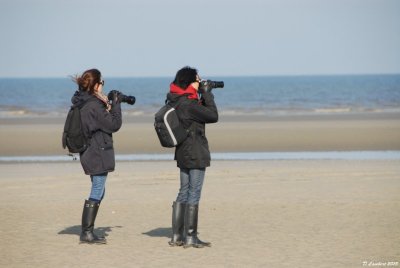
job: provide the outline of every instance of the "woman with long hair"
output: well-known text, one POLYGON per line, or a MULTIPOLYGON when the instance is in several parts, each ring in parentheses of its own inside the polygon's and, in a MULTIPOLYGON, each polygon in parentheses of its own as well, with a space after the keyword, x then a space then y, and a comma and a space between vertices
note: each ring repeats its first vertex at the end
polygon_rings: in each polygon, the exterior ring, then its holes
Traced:
POLYGON ((80 76, 74 77, 74 80, 79 87, 72 98, 72 104, 80 106, 81 121, 83 132, 85 136, 89 141, 89 146, 84 152, 80 153, 80 161, 85 173, 90 176, 91 182, 91 189, 89 197, 84 203, 82 218, 82 231, 80 237, 80 243, 101 244, 107 243, 105 237, 99 237, 93 232, 95 220, 97 215, 100 204, 104 197, 105 191, 105 185, 108 173, 114 171, 115 167, 115 159, 112 134, 120 129, 122 122, 120 102, 117 92, 113 93, 111 101, 103 92, 104 80, 102 80, 100 71, 96 69, 91 69, 86 71, 80 76))

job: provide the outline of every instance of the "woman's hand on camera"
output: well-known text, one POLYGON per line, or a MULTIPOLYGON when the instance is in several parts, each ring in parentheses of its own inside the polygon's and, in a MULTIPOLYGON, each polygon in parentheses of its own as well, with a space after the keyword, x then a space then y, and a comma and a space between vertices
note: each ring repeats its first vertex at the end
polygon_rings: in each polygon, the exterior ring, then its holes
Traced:
POLYGON ((211 92, 213 88, 210 82, 209 81, 211 80, 204 81, 206 80, 204 80, 200 82, 198 91, 202 94, 206 93, 210 93, 211 92))
POLYGON ((121 97, 120 99, 121 92, 120 92, 116 90, 113 90, 109 92, 108 97, 108 98, 111 103, 110 103, 112 106, 116 104, 121 103, 121 97))

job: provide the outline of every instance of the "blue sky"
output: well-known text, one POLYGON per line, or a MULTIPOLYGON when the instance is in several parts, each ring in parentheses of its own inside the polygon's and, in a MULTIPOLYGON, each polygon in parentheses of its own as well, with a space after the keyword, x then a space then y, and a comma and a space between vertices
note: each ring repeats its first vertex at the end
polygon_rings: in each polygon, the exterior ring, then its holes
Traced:
POLYGON ((400 73, 400 1, 394 0, 205 0, 198 1, 178 0, 5 0, 0 0, 0 77, 66 77, 93 67, 99 68, 106 77, 173 76, 180 67, 187 65, 196 67, 202 75, 221 76, 345 74, 400 73))

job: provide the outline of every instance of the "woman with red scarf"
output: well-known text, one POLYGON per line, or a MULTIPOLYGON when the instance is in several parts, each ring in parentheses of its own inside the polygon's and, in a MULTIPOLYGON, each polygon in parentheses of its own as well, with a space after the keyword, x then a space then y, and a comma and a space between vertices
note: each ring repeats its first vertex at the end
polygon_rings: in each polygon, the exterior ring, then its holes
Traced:
POLYGON ((210 166, 210 153, 207 139, 205 135, 205 123, 214 123, 218 121, 218 113, 214 98, 210 89, 200 87, 200 78, 196 69, 185 67, 178 71, 174 80, 170 86, 170 91, 167 95, 167 99, 171 105, 175 108, 182 124, 189 132, 188 138, 176 147, 175 155, 175 159, 180 170, 180 187, 178 195, 175 202, 173 202, 172 223, 173 234, 169 245, 174 246, 194 247, 198 248, 211 245, 210 243, 201 241, 197 235, 199 203, 205 174, 206 167, 210 166))

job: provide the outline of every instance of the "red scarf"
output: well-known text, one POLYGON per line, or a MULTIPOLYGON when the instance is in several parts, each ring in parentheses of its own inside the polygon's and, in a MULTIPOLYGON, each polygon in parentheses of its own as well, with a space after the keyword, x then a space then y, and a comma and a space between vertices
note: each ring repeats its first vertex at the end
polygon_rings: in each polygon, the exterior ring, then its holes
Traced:
POLYGON ((180 95, 188 95, 189 100, 190 99, 194 99, 198 100, 199 98, 196 90, 193 86, 189 85, 186 89, 183 89, 172 83, 170 85, 170 93, 180 95))

